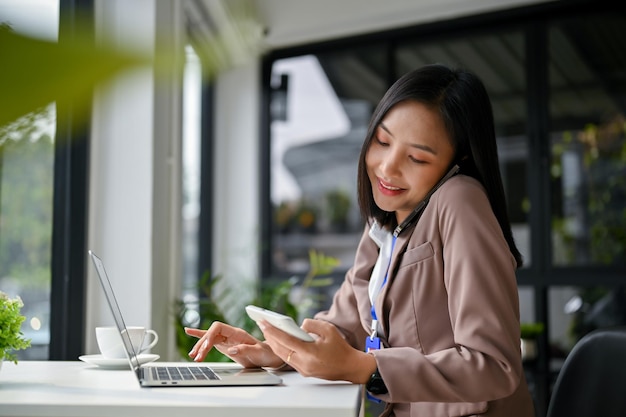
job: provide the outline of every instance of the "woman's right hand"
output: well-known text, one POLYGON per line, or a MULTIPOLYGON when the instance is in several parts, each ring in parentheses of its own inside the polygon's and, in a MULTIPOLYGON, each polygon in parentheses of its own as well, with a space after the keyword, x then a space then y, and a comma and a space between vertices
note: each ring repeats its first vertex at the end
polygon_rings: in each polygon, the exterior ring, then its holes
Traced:
POLYGON ((195 362, 202 362, 210 350, 214 347, 229 358, 247 368, 258 367, 264 367, 277 368, 284 364, 283 360, 274 353, 268 344, 259 340, 243 330, 226 324, 218 321, 212 323, 208 330, 204 330, 192 328, 185 328, 185 333, 199 339, 188 354, 195 362))

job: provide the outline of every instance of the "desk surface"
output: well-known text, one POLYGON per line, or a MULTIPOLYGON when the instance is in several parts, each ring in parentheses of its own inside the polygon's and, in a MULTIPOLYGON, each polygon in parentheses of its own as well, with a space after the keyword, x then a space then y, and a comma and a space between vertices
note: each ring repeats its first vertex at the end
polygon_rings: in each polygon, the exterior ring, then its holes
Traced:
POLYGON ((141 388, 131 370, 106 370, 81 362, 35 361, 21 361, 16 365, 5 361, 0 370, 0 416, 25 417, 45 416, 50 417, 134 417, 138 416, 163 417, 171 415, 249 417, 253 416, 352 417, 358 416, 361 390, 360 386, 342 382, 333 382, 312 378, 305 378, 294 372, 279 373, 284 384, 270 387, 141 388))

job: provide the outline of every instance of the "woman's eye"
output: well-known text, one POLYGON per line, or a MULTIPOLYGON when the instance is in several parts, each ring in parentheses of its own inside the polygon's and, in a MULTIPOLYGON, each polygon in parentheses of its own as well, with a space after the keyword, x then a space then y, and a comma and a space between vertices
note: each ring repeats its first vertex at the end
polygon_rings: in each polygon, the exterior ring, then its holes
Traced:
POLYGON ((422 164, 426 162, 422 160, 421 160, 409 155, 409 159, 413 162, 417 164, 422 164))
POLYGON ((388 143, 387 143, 383 141, 378 137, 375 137, 376 142, 380 145, 383 146, 388 146, 388 143))

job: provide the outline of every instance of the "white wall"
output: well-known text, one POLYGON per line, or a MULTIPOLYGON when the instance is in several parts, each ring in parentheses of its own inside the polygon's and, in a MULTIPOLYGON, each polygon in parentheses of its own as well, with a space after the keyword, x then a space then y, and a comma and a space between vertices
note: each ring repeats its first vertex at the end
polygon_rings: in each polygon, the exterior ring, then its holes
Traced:
MULTIPOLYGON (((214 211, 214 229, 213 250, 214 273, 222 274, 229 286, 237 287, 237 291, 247 291, 252 289, 249 284, 258 278, 259 207, 259 100, 259 69, 256 61, 229 71, 221 75, 216 83, 215 112, 215 160, 213 185, 214 211)), ((239 306, 242 307, 247 297, 242 293, 239 306)))
MULTIPOLYGON (((151 67, 127 73, 98 90, 94 102, 91 151, 88 242, 89 247, 103 259, 128 325, 142 325, 156 329, 162 337, 154 351, 168 358, 173 350, 173 342, 169 303, 179 285, 177 239, 179 214, 172 208, 181 206, 178 194, 179 168, 176 155, 180 146, 179 108, 178 104, 180 92, 175 81, 156 80, 151 67)), ((176 23, 180 19, 175 2, 164 0, 98 0, 95 5, 99 36, 113 40, 118 46, 146 53, 153 51, 158 31, 166 31, 168 39, 177 40, 176 23), (164 20, 163 14, 171 16, 164 20)), ((113 324, 112 317, 91 266, 88 275, 86 334, 86 353, 97 353, 94 334, 94 326, 113 324)))

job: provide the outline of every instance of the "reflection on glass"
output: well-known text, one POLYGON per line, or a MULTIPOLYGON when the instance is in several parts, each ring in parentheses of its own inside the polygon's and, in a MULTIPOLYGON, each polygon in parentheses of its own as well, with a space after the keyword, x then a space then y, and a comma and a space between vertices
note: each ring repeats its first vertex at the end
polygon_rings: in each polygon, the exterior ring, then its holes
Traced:
MULTIPOLYGON (((387 87, 391 78, 384 48, 371 48, 313 56, 302 56, 276 61, 272 69, 271 180, 271 196, 274 231, 272 261, 275 272, 303 273, 308 268, 307 252, 311 247, 341 259, 343 268, 350 267, 362 225, 356 201, 356 165, 371 113, 387 87)), ((523 36, 519 31, 454 39, 432 43, 413 41, 402 42, 395 50, 394 61, 398 75, 427 64, 440 62, 452 65, 461 65, 473 71, 482 78, 492 100, 502 172, 514 236, 527 266, 531 265, 528 214, 530 207, 527 190, 528 140, 526 136, 527 126, 523 36)))
MULTIPOLYGON (((56 124, 56 108, 54 103, 35 112, 26 115, 12 123, 0 127, 0 290, 12 296, 19 295, 25 304, 21 311, 26 318, 22 326, 24 337, 31 340, 31 348, 16 352, 18 359, 40 360, 48 358, 48 348, 50 340, 50 322, 51 250, 53 199, 53 182, 56 124)), ((0 30, 10 30, 23 35, 55 42, 58 36, 59 0, 4 0, 0 6, 0 30)))
POLYGON ((520 323, 533 323, 536 321, 534 295, 533 288, 528 286, 520 286, 518 291, 519 295, 520 305, 520 323))
POLYGON ((346 270, 351 264, 363 228, 356 200, 356 171, 361 144, 364 140, 371 112, 386 88, 386 75, 377 68, 372 68, 369 61, 384 62, 371 58, 381 54, 373 48, 349 53, 300 56, 276 61, 272 67, 271 130, 271 166, 270 183, 273 214, 273 234, 272 263, 273 273, 305 275, 309 268, 309 250, 313 249, 340 260, 339 270, 346 270))
POLYGON ((552 175, 559 180, 560 192, 560 212, 553 217, 553 237, 554 263, 558 265, 587 264, 623 264, 626 259, 626 188, 626 134, 624 116, 620 114, 610 120, 598 125, 591 123, 579 131, 565 132, 552 145, 552 175))
POLYGON ((626 260, 626 160, 626 67, 626 52, 616 45, 617 40, 626 38, 626 19, 610 17, 599 20, 592 18, 564 20, 550 30, 550 50, 552 63, 550 72, 551 122, 553 129, 551 144, 551 172, 553 179, 553 210, 552 225, 553 265, 623 265, 626 260), (593 39, 579 35, 588 31, 597 34, 593 39))
POLYGON ((549 316, 549 340, 552 357, 558 360, 565 358, 575 343, 588 333, 597 329, 626 325, 626 292, 623 287, 595 286, 593 287, 551 287, 549 294, 550 307, 549 316))
POLYGON ((46 359, 48 354, 49 334, 50 261, 51 247, 55 121, 56 117, 55 106, 51 105, 40 111, 23 117, 15 122, 0 128, 0 289, 11 296, 19 295, 25 304, 21 312, 26 318, 21 328, 26 338, 31 340, 31 348, 16 353, 20 359, 46 359))

